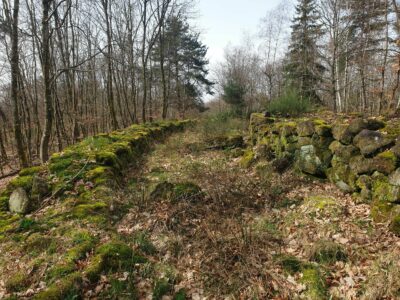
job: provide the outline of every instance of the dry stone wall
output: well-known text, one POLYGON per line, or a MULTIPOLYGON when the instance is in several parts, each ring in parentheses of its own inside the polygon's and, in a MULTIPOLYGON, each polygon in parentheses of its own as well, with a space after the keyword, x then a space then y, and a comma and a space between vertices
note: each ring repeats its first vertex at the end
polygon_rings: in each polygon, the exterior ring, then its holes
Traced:
POLYGON ((355 201, 372 204, 371 214, 376 222, 389 222, 392 231, 400 235, 400 141, 397 137, 400 133, 400 121, 396 120, 385 121, 373 118, 367 119, 359 117, 345 118, 331 122, 313 117, 294 119, 284 119, 267 117, 262 114, 253 114, 250 123, 250 141, 253 148, 244 158, 257 159, 267 159, 276 167, 291 161, 295 168, 304 173, 326 179, 334 183, 344 192, 353 194, 355 201))

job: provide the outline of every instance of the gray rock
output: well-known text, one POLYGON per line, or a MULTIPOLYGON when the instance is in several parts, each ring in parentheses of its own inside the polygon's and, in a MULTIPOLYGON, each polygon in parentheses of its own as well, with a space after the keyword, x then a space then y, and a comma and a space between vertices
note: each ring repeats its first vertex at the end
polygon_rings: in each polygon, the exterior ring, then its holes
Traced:
POLYGON ((318 156, 316 150, 316 148, 312 145, 308 145, 306 146, 302 146, 300 150, 299 157, 298 165, 301 171, 313 175, 323 175, 323 164, 321 160, 318 156))
POLYGON ((30 200, 26 192, 23 188, 17 188, 11 195, 9 201, 9 208, 12 213, 14 213, 25 214, 29 212, 30 200))
POLYGON ((338 188, 345 193, 351 193, 355 190, 353 188, 348 185, 348 184, 343 181, 340 180, 335 183, 338 188))
POLYGON ((396 168, 396 162, 389 158, 384 157, 380 156, 377 156, 373 158, 366 158, 362 156, 357 156, 352 158, 350 162, 350 167, 353 172, 358 175, 367 174, 373 174, 374 172, 378 172, 387 175, 391 174, 396 168))
POLYGON ((394 141, 385 137, 379 132, 365 129, 358 134, 354 139, 354 145, 358 147, 363 155, 368 156, 366 155, 371 155, 381 150, 389 147, 394 144, 394 141))
POLYGON ((400 186, 400 168, 398 169, 389 176, 389 183, 392 185, 396 186, 400 186))

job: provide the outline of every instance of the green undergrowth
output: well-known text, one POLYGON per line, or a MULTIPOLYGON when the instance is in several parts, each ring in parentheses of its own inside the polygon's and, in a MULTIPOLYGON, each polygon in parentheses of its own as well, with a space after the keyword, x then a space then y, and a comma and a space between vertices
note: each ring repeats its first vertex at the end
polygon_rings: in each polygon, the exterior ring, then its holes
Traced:
MULTIPOLYGON (((153 142, 160 141, 168 134, 184 129, 188 121, 176 121, 132 126, 126 129, 88 138, 78 144, 69 147, 60 153, 53 154, 46 165, 22 170, 18 176, 0 194, 0 252, 5 253, 12 248, 13 256, 1 257, 0 267, 10 269, 15 263, 14 259, 19 258, 19 264, 27 267, 18 271, 0 275, 5 284, 9 297, 15 297, 17 293, 25 291, 41 282, 47 287, 35 295, 33 299, 77 299, 82 297, 83 287, 97 282, 102 274, 110 275, 125 272, 131 272, 139 265, 147 261, 141 254, 154 254, 157 250, 151 243, 146 234, 138 235, 135 241, 122 239, 114 225, 128 209, 130 204, 128 200, 117 198, 115 192, 122 181, 124 172, 127 168, 136 167, 141 161, 141 156, 147 152, 153 142), (37 178, 49 183, 49 192, 40 199, 54 195, 46 205, 40 204, 29 216, 15 215, 8 212, 8 200, 12 192, 17 188, 23 188, 31 198, 34 192, 37 178)), ((131 289, 132 281, 128 280, 123 283, 114 282, 108 292, 114 294, 121 290, 131 289)))
POLYGON ((299 282, 305 285, 306 288, 302 295, 307 299, 314 300, 325 299, 329 299, 328 287, 327 286, 325 272, 319 265, 312 263, 302 261, 296 257, 291 255, 282 254, 277 256, 276 259, 277 263, 280 265, 285 272, 293 276, 296 274, 300 274, 299 282))

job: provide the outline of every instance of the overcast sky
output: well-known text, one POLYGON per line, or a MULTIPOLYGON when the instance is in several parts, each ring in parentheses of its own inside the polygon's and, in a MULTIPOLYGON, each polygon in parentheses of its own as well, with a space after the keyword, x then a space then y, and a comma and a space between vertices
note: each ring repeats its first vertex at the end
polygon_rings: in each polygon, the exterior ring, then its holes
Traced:
POLYGON ((202 38, 203 43, 209 47, 209 51, 208 55, 211 63, 211 69, 217 62, 222 61, 224 50, 228 43, 235 45, 239 44, 243 39, 244 34, 257 34, 261 18, 265 16, 268 10, 275 8, 282 0, 198 0, 198 5, 199 16, 196 22, 203 33, 202 38))

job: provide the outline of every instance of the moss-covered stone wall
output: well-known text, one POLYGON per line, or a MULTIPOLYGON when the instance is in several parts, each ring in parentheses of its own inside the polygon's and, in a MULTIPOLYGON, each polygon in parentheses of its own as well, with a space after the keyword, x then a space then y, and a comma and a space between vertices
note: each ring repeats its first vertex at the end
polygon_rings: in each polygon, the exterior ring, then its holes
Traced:
POLYGON ((372 207, 371 213, 376 222, 389 222, 392 230, 400 235, 400 141, 398 137, 400 133, 400 120, 387 120, 372 118, 367 119, 359 117, 346 118, 342 117, 332 122, 313 117, 293 119, 286 119, 266 117, 262 114, 252 114, 250 124, 250 142, 252 150, 247 151, 243 159, 243 165, 249 165, 251 160, 266 160, 271 161, 273 166, 287 165, 289 161, 295 168, 303 173, 327 179, 335 184, 344 192, 353 194, 355 200, 364 203, 370 203, 372 207), (251 155, 249 151, 254 151, 251 155))
POLYGON ((77 144, 66 148, 63 152, 54 154, 46 165, 22 170, 16 178, 10 182, 6 189, 0 191, 0 251, 3 255, 0 260, 0 268, 11 270, 10 274, 0 274, 1 280, 5 281, 6 289, 10 296, 18 298, 19 293, 35 286, 35 293, 29 296, 35 299, 58 299, 81 298, 83 285, 95 284, 102 273, 117 270, 133 269, 138 262, 144 262, 143 258, 134 253, 128 241, 118 233, 114 225, 128 209, 129 201, 119 201, 116 192, 123 182, 124 171, 139 164, 143 155, 148 151, 152 142, 162 139, 170 133, 183 129, 190 121, 177 121, 137 125, 121 130, 88 138, 77 144), (10 211, 10 196, 16 193, 29 202, 22 213, 14 213, 10 211), (31 271, 12 267, 17 259, 21 261, 17 265, 22 265, 31 271), (40 289, 36 288, 41 281, 45 283, 40 289), (13 255, 4 255, 11 251, 13 255))

